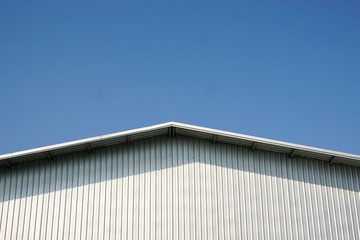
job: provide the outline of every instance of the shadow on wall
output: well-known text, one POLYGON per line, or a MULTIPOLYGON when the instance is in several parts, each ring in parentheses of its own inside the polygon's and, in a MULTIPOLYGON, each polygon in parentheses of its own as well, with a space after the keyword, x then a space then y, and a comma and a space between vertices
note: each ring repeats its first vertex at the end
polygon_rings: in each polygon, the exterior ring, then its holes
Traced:
MULTIPOLYGON (((45 159, 21 163, 11 168, 1 166, 0 173, 0 202, 62 190, 119 178, 123 178, 140 174, 198 163, 221 167, 241 172, 245 172, 259 176, 253 181, 260 181, 262 176, 267 176, 294 181, 353 191, 360 192, 359 187, 360 168, 338 164, 330 165, 326 162, 301 158, 290 158, 284 154, 256 150, 252 151, 244 147, 219 143, 214 144, 208 141, 181 136, 172 137, 168 136, 163 136, 138 141, 127 144, 117 145, 96 149, 91 152, 79 152, 56 157, 51 160, 45 159)), ((220 174, 225 174, 221 170, 215 170, 220 174)))

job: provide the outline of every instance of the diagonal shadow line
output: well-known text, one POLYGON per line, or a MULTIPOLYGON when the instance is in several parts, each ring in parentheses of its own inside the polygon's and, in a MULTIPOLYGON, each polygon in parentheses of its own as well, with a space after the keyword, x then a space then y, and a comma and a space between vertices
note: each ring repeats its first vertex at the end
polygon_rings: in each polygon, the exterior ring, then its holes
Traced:
POLYGON ((187 165, 197 163, 226 168, 238 171, 285 179, 300 183, 307 183, 356 192, 360 192, 360 168, 339 164, 330 165, 326 162, 302 158, 291 158, 284 154, 257 150, 253 151, 249 148, 228 144, 218 143, 214 144, 210 141, 182 136, 161 136, 148 139, 141 140, 127 144, 116 145, 95 149, 91 152, 79 152, 55 157, 51 160, 46 159, 24 162, 14 166, 10 169, 4 166, 0 168, 0 202, 74 188, 106 181, 134 176, 145 173, 149 173, 187 165))

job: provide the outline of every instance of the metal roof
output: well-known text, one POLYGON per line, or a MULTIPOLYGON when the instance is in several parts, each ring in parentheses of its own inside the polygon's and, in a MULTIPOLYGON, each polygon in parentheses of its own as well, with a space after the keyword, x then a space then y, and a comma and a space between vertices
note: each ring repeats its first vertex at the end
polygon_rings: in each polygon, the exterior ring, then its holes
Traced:
POLYGON ((357 155, 317 148, 257 137, 213 129, 175 122, 165 123, 137 129, 110 134, 79 140, 53 145, 38 148, 0 155, 0 165, 6 165, 10 166, 15 163, 44 158, 50 158, 68 153, 80 151, 84 151, 116 144, 125 143, 147 138, 164 135, 181 135, 210 140, 210 141, 234 144, 242 146, 249 147, 253 150, 263 150, 288 154, 291 157, 302 157, 326 161, 330 163, 341 163, 356 166, 360 166, 360 155, 357 155))

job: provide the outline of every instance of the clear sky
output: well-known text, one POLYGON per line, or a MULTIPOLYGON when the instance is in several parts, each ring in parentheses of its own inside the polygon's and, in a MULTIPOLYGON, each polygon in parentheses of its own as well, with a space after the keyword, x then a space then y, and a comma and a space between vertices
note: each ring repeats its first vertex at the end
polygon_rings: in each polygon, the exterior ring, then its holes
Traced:
POLYGON ((340 1, 164 1, 77 1, 73 4, 62 1, 0 1, 0 154, 125 130, 171 121, 175 121, 352 153, 360 155, 360 1, 340 1))

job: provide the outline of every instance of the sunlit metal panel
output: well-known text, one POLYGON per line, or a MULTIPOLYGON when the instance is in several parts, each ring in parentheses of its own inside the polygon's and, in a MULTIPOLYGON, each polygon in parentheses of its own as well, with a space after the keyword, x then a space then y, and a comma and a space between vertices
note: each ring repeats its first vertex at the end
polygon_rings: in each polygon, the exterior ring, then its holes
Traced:
POLYGON ((323 161, 296 157, 290 158, 288 154, 276 153, 227 144, 176 135, 158 137, 96 149, 45 159, 20 163, 11 167, 3 166, 0 170, 0 239, 360 239, 359 223, 360 203, 359 168, 335 163, 331 165, 323 161))

